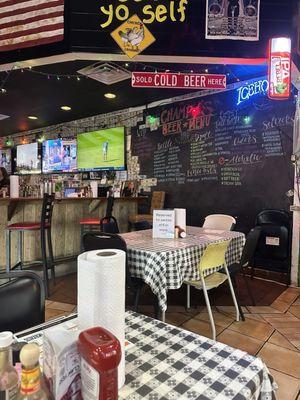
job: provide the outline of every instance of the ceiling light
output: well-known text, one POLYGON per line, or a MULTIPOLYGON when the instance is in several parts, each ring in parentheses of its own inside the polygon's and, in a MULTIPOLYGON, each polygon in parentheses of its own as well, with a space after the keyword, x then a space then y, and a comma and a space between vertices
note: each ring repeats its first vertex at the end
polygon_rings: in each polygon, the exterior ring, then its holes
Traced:
POLYGON ((66 111, 70 111, 71 109, 71 107, 69 106, 61 106, 61 108, 60 106, 61 110, 66 111))
POLYGON ((39 118, 35 116, 28 116, 28 119, 32 120, 36 120, 39 118))
POLYGON ((113 99, 116 98, 116 95, 112 93, 105 93, 104 96, 109 99, 113 99))

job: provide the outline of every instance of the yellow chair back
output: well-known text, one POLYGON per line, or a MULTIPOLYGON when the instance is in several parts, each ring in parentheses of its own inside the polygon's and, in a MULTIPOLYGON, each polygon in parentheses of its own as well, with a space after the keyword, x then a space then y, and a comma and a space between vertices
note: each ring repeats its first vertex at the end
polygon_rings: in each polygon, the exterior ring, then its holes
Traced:
POLYGON ((225 241, 208 244, 200 260, 199 264, 199 268, 201 275, 204 271, 220 266, 225 266, 226 264, 225 256, 231 240, 227 240, 225 241))

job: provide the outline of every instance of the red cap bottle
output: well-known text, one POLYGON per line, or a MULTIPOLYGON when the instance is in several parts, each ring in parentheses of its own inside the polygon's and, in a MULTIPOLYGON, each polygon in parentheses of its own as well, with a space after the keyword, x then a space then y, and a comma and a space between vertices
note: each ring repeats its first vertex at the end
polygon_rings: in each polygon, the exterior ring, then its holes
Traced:
POLYGON ((81 356, 81 366, 82 394, 84 399, 99 400, 118 400, 118 368, 121 358, 121 348, 119 340, 112 334, 104 328, 96 327, 84 331, 79 335, 78 344, 78 349, 81 356))

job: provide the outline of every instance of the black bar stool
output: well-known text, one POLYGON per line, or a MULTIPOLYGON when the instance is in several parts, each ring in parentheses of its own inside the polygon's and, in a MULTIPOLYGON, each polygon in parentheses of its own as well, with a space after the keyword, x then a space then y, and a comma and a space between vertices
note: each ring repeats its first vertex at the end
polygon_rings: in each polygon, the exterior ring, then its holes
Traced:
MULTIPOLYGON (((83 251, 82 239, 84 234, 85 233, 95 231, 102 231, 101 226, 104 220, 99 217, 97 218, 86 218, 80 219, 79 223, 80 225, 81 245, 81 250, 83 251)), ((112 215, 113 208, 114 204, 114 199, 111 195, 107 198, 107 202, 105 218, 111 217, 112 215)), ((113 233, 119 233, 117 232, 110 232, 113 233)))
POLYGON ((22 270, 23 264, 23 244, 24 232, 33 231, 40 231, 42 260, 43 272, 43 278, 45 286, 46 297, 49 297, 49 288, 48 269, 51 269, 51 275, 55 285, 55 275, 53 254, 51 232, 51 226, 52 214, 55 195, 44 194, 41 216, 41 222, 21 222, 8 225, 6 229, 6 268, 7 272, 18 267, 22 270), (19 236, 18 245, 18 262, 12 268, 11 263, 11 232, 18 232, 19 236), (47 260, 46 239, 46 233, 47 231, 47 236, 49 255, 49 261, 47 260))

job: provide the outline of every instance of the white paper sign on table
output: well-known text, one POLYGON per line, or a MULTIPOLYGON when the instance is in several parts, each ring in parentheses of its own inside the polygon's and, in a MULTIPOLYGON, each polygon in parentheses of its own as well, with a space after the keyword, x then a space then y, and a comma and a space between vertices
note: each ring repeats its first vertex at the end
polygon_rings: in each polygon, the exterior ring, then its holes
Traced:
POLYGON ((175 214, 174 210, 154 210, 153 213, 153 238, 174 238, 175 234, 175 214))

